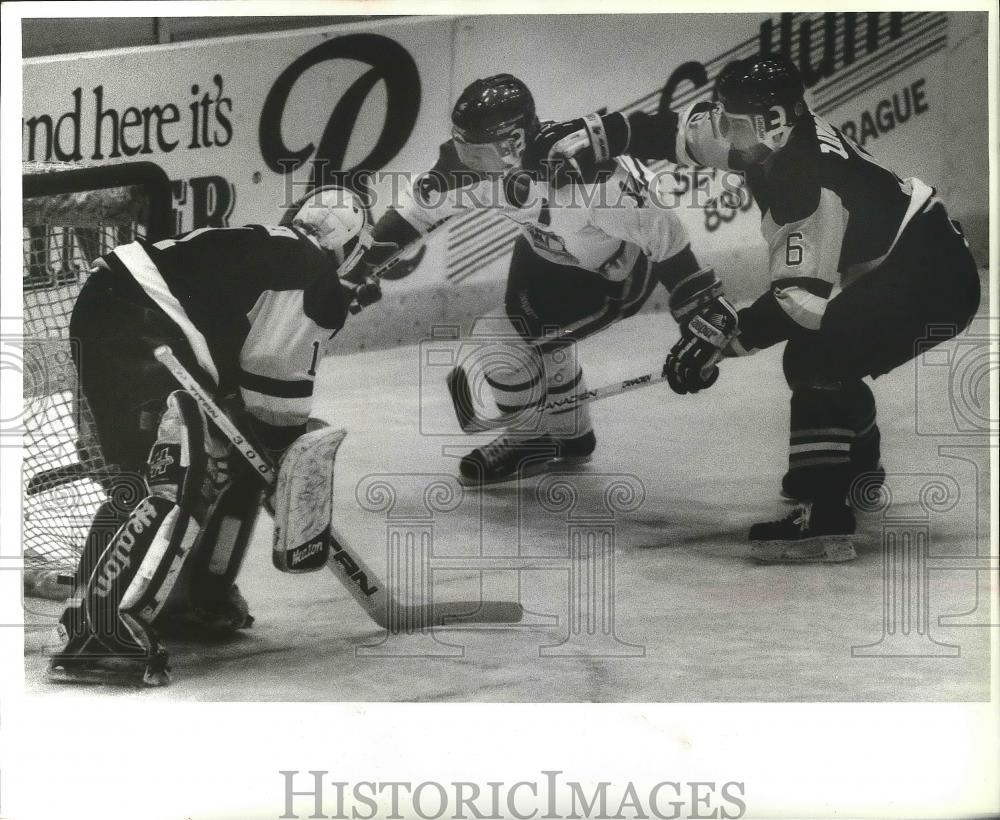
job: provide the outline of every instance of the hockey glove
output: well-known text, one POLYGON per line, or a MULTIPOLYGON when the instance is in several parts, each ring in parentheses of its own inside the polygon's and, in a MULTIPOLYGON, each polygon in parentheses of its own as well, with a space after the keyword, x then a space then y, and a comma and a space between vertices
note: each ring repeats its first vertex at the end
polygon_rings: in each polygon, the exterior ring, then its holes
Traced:
POLYGON ((349 309, 352 314, 357 314, 365 307, 379 301, 382 297, 382 292, 378 279, 366 275, 353 290, 353 296, 349 305, 349 309))
POLYGON ((676 277, 672 282, 665 282, 670 294, 668 303, 672 316, 683 329, 693 316, 716 299, 723 296, 723 287, 712 267, 707 267, 676 277))
POLYGON ((723 296, 717 296, 700 308, 682 328, 681 338, 672 348, 665 361, 662 374, 677 394, 696 393, 713 385, 719 376, 717 363, 725 350, 738 331, 737 311, 723 296))
POLYGON ((570 182, 590 182, 597 178, 599 165, 625 152, 628 142, 628 122, 622 114, 614 114, 603 116, 595 113, 579 119, 544 126, 533 139, 528 153, 556 186, 570 182))

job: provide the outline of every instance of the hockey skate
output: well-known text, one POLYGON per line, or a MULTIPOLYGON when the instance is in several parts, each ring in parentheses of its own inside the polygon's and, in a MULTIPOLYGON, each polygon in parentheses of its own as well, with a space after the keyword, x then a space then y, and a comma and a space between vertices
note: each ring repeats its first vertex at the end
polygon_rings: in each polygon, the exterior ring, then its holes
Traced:
POLYGON ((827 503, 820 504, 807 503, 781 520, 754 524, 748 533, 751 544, 750 557, 761 563, 838 563, 852 560, 857 557, 852 538, 857 527, 853 511, 843 503, 827 503))
POLYGON ((506 435, 502 435, 490 443, 474 450, 461 459, 459 469, 461 483, 470 486, 480 486, 529 477, 552 469, 570 469, 589 462, 596 445, 596 439, 592 431, 572 439, 559 439, 546 435, 528 439, 506 435))
POLYGON ((122 651, 116 652, 102 645, 93 638, 80 635, 65 641, 65 627, 60 624, 59 633, 64 643, 63 648, 52 655, 47 668, 47 678, 52 682, 124 686, 142 686, 157 687, 167 685, 170 681, 167 650, 160 646, 155 646, 148 653, 137 647, 117 647, 122 651))
POLYGON ((253 616, 249 614, 248 603, 234 583, 225 593, 211 600, 200 595, 197 601, 190 598, 176 605, 172 603, 160 615, 154 623, 159 634, 171 638, 218 640, 230 637, 238 631, 250 628, 254 622, 253 616))

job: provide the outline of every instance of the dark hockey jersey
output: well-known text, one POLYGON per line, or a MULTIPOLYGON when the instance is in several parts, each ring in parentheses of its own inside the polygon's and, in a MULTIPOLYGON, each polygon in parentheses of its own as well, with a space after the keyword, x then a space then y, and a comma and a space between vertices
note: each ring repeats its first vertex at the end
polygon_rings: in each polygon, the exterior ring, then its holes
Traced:
POLYGON ((254 225, 238 228, 204 228, 154 243, 139 241, 120 246, 103 258, 109 267, 127 272, 186 336, 200 368, 225 393, 239 388, 250 414, 267 425, 284 428, 302 425, 310 414, 315 370, 332 336, 345 322, 348 300, 327 254, 293 228, 254 225))
POLYGON ((799 331, 818 329, 829 297, 879 265, 886 258, 913 216, 930 206, 934 191, 918 179, 902 180, 829 123, 815 115, 795 127, 785 147, 758 165, 742 166, 712 120, 712 105, 697 103, 681 115, 666 111, 654 116, 639 112, 630 116, 629 152, 644 158, 664 158, 676 163, 725 168, 742 172, 762 214, 761 231, 768 245, 771 290, 740 315, 741 339, 745 346, 766 347, 799 331))

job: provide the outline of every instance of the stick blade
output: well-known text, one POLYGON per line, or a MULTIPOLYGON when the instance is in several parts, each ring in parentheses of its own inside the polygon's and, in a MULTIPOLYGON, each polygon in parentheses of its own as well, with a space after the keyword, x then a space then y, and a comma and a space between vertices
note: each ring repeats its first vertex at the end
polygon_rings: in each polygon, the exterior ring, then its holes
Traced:
POLYGON ((458 626, 480 624, 493 624, 518 623, 523 619, 524 611, 519 602, 489 600, 491 601, 459 601, 434 603, 433 608, 433 626, 458 626))

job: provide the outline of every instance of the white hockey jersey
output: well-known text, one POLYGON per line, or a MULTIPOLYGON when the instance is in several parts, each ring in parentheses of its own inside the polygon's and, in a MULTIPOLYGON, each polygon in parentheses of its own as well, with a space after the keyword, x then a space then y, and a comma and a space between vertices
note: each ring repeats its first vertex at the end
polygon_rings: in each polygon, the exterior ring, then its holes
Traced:
POLYGON ((656 264, 672 257, 689 245, 688 233, 672 209, 665 206, 649 190, 652 174, 640 163, 628 156, 618 158, 609 176, 596 183, 557 186, 516 173, 505 178, 484 178, 460 167, 451 142, 443 144, 439 160, 433 170, 419 179, 412 189, 404 190, 399 214, 423 235, 445 220, 471 209, 491 208, 517 224, 537 254, 550 261, 595 272, 609 281, 622 281, 631 273, 640 254, 656 264))

